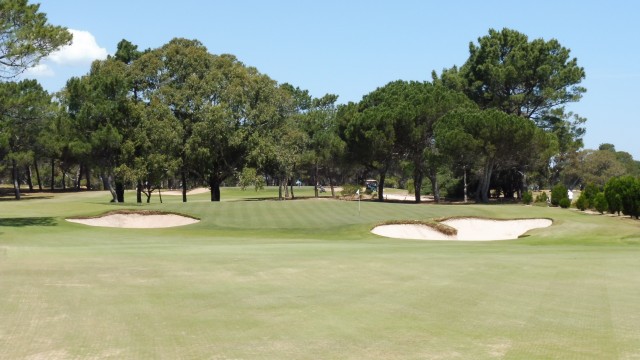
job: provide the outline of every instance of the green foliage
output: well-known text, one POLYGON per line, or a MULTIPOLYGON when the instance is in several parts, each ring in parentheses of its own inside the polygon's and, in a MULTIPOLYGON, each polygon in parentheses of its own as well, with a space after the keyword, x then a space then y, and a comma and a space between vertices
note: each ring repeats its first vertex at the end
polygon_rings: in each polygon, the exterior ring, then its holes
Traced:
POLYGON ((408 194, 414 194, 415 192, 415 188, 414 181, 413 179, 409 179, 408 181, 407 179, 406 186, 405 184, 407 191, 408 189, 408 194))
POLYGON ((385 178, 385 188, 399 188, 399 178, 396 176, 389 176, 385 178))
POLYGON ((568 197, 566 198, 562 198, 559 202, 559 206, 562 208, 569 208, 571 204, 571 202, 568 197))
POLYGON ((441 152, 453 154, 466 159, 475 159, 479 170, 477 174, 480 180, 476 194, 481 202, 488 202, 488 192, 493 171, 512 163, 527 162, 537 160, 544 154, 548 154, 555 146, 552 137, 539 128, 530 120, 494 109, 484 110, 462 111, 452 112, 443 117, 435 126, 436 142, 441 152))
POLYGON ((610 179, 605 186, 605 196, 609 205, 609 210, 612 212, 618 212, 622 211, 623 215, 628 215, 632 217, 639 218, 640 216, 640 178, 636 178, 632 176, 624 176, 610 179))
POLYGON ((582 211, 586 210, 586 209, 590 208, 590 200, 589 200, 584 192, 582 192, 579 197, 576 201, 576 208, 577 208, 582 211))
POLYGON ((537 195, 535 199, 535 202, 538 203, 546 203, 548 200, 548 196, 546 192, 544 190, 543 192, 537 195))
POLYGON ((607 182, 604 187, 604 192, 606 200, 608 205, 608 209, 610 213, 617 213, 619 214, 622 210, 622 197, 624 192, 624 185, 619 177, 614 177, 607 182))
POLYGON ((514 30, 505 28, 500 31, 490 29, 488 35, 479 38, 477 44, 471 43, 469 47, 469 58, 460 69, 445 70, 441 80, 448 86, 455 88, 462 87, 463 91, 482 108, 497 108, 507 113, 530 118, 536 118, 554 108, 565 103, 578 101, 586 89, 577 85, 585 78, 585 70, 577 65, 577 59, 570 57, 570 50, 564 47, 556 40, 537 39, 530 41, 526 35, 514 30), (461 80, 450 80, 460 78, 461 80))
POLYGON ((578 179, 587 184, 592 184, 600 188, 604 187, 607 181, 613 177, 621 176, 626 174, 626 170, 625 165, 618 160, 616 153, 609 150, 595 150, 585 149, 574 154, 565 171, 566 176, 572 179, 578 179))
POLYGON ((254 168, 249 167, 245 167, 239 175, 238 173, 238 185, 243 191, 250 186, 254 186, 255 191, 263 190, 266 184, 263 176, 258 175, 257 170, 254 168))
POLYGON ((524 191, 522 195, 522 202, 527 205, 531 204, 533 200, 533 193, 530 191, 524 191))
POLYGON ((586 198, 589 202, 590 203, 594 200, 595 196, 602 191, 602 188, 598 186, 593 183, 588 183, 584 188, 581 193, 581 195, 584 194, 586 198))
POLYGON ((48 24, 46 14, 39 12, 40 4, 28 4, 28 0, 2 0, 0 4, 0 77, 10 78, 37 64, 40 60, 61 47, 71 43, 72 35, 66 28, 48 24))
POLYGON ((554 186, 551 191, 551 204, 554 206, 559 206, 561 201, 564 199, 570 200, 568 198, 568 191, 566 187, 562 184, 557 184, 559 185, 554 186))
POLYGON ((608 210, 608 205, 606 197, 604 192, 598 192, 594 198, 593 203, 595 209, 602 214, 606 211, 608 210))
POLYGON ((361 186, 356 184, 345 184, 342 186, 341 195, 344 196, 356 196, 356 191, 360 190, 362 194, 361 186))

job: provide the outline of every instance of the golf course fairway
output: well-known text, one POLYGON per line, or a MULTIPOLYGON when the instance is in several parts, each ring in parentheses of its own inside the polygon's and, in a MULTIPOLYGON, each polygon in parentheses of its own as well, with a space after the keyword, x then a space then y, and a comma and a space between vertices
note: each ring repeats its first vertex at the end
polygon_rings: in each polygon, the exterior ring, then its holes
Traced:
MULTIPOLYGON (((20 201, 0 200, 0 359, 525 359, 640 359, 640 222, 621 216, 589 215, 576 210, 522 205, 447 205, 362 202, 321 199, 274 200, 276 189, 259 192, 222 188, 222 202, 210 203, 208 193, 191 195, 185 204, 180 197, 164 196, 162 205, 154 195, 151 204, 110 204, 108 192, 28 194, 20 201), (449 217, 477 217, 497 219, 552 219, 552 226, 535 229, 512 241, 428 241, 385 238, 369 232, 384 221, 426 220, 449 217), (140 209, 183 214, 201 221, 189 225, 158 229, 103 228, 68 222, 67 218, 95 216, 122 209, 140 209)), ((311 196, 313 188, 302 188, 295 195, 311 196)), ((135 201, 135 194, 127 191, 126 200, 135 201)))

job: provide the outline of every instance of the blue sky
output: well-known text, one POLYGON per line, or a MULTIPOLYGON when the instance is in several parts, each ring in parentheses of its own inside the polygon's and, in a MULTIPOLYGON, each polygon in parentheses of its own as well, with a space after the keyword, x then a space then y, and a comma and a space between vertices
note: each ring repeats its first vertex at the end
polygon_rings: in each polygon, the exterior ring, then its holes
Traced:
POLYGON ((640 77, 640 26, 637 18, 640 13, 640 5, 633 1, 617 0, 604 2, 592 0, 484 1, 405 1, 345 0, 305 1, 301 0, 265 1, 238 0, 232 1, 65 0, 42 0, 40 10, 47 14, 50 23, 65 26, 75 32, 74 46, 44 61, 30 76, 39 80, 48 91, 58 91, 69 77, 88 73, 91 60, 113 54, 119 40, 126 39, 143 49, 159 47, 175 37, 198 39, 214 54, 229 53, 281 83, 287 82, 308 90, 315 96, 331 93, 339 95, 339 102, 359 101, 364 95, 393 80, 430 80, 431 71, 463 64, 468 56, 468 44, 487 34, 489 29, 512 28, 533 38, 556 39, 569 50, 588 75, 582 83, 588 90, 580 102, 569 105, 568 109, 587 118, 585 148, 596 148, 602 143, 613 143, 617 150, 630 152, 636 160, 640 160, 638 100, 640 77))

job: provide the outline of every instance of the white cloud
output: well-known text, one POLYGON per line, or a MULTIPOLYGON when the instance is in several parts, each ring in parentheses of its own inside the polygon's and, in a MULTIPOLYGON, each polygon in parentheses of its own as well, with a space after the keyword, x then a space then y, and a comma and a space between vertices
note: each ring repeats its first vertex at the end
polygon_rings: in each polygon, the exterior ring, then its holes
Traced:
POLYGON ((65 65, 82 65, 89 64, 95 60, 101 60, 106 58, 108 54, 106 49, 99 46, 96 41, 95 37, 90 32, 78 30, 70 29, 69 30, 73 35, 73 39, 71 45, 65 46, 47 57, 56 64, 65 65))
POLYGON ((30 78, 33 77, 51 77, 55 75, 55 74, 52 68, 47 64, 42 63, 27 69, 25 73, 26 77, 30 78))

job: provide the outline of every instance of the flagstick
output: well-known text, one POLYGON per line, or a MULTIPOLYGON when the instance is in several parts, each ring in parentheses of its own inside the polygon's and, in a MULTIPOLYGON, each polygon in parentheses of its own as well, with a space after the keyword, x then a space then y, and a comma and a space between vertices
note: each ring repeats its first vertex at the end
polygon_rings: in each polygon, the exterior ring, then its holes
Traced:
POLYGON ((356 192, 356 194, 358 197, 358 214, 360 217, 360 200, 361 196, 360 194, 360 190, 359 188, 356 192))

